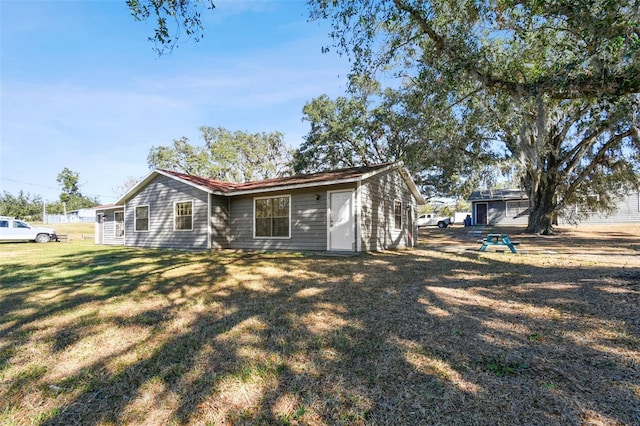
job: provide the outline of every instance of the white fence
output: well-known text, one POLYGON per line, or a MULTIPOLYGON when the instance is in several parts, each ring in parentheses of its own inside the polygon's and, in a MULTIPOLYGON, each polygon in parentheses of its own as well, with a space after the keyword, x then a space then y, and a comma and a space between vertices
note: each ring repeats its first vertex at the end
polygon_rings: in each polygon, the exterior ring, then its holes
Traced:
POLYGON ((69 214, 65 215, 61 214, 46 214, 44 217, 44 223, 47 224, 77 223, 93 223, 96 219, 93 217, 83 216, 79 216, 76 214, 69 214))

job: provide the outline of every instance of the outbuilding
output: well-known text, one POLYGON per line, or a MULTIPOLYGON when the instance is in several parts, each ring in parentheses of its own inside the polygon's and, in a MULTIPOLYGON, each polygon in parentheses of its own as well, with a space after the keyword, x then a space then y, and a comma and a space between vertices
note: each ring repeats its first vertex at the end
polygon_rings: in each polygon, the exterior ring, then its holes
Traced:
MULTIPOLYGON (((527 225, 529 210, 529 202, 526 192, 519 189, 493 189, 489 190, 474 191, 467 200, 471 202, 472 210, 472 225, 527 225)), ((630 191, 623 197, 616 200, 616 207, 615 211, 607 215, 595 212, 583 211, 575 206, 569 206, 562 211, 558 220, 558 224, 573 224, 577 223, 586 224, 629 223, 640 222, 640 192, 630 191)))
POLYGON ((481 190, 472 192, 468 199, 471 203, 472 215, 472 225, 516 225, 527 224, 528 216, 529 204, 526 192, 518 189, 492 189, 490 190, 481 190))

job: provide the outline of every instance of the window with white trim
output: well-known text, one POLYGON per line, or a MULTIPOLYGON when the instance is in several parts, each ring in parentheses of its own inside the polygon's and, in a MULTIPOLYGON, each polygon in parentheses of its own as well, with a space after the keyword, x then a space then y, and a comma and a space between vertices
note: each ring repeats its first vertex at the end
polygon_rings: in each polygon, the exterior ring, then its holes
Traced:
POLYGON ((115 231, 115 237, 122 237, 124 234, 124 211, 117 211, 114 213, 115 231))
POLYGON ((254 198, 254 237, 281 238, 290 238, 290 196, 278 196, 276 197, 254 198))
POLYGON ((174 205, 174 230, 193 230, 193 201, 188 201, 186 202, 176 202, 174 205))
POLYGON ((512 218, 522 214, 529 208, 529 200, 521 200, 519 201, 506 201, 506 216, 512 218))
POLYGON ((149 205, 145 206, 139 206, 135 207, 134 214, 134 231, 149 231, 149 205))
POLYGON ((394 227, 397 231, 402 229, 402 202, 400 201, 395 201, 394 204, 394 227))

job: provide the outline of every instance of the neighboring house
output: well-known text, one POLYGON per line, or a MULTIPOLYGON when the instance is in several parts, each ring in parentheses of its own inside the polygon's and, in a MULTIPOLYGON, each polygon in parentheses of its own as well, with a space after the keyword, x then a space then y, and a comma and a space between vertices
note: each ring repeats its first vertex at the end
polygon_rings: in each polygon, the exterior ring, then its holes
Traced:
POLYGON ((490 190, 475 191, 469 196, 468 200, 471 204, 472 225, 514 225, 527 224, 529 203, 526 192, 518 189, 494 189, 490 190))
MULTIPOLYGON (((472 225, 526 225, 528 220, 529 202, 525 191, 517 189, 497 189, 493 190, 474 191, 468 199, 472 206, 472 225)), ((584 224, 605 223, 619 223, 640 222, 640 193, 632 192, 617 202, 618 207, 616 212, 607 216, 597 213, 588 213, 587 217, 578 223, 584 224)), ((574 211, 566 210, 563 215, 567 219, 560 218, 559 223, 566 224, 570 222, 568 218, 578 217, 581 212, 574 207, 574 211)))
POLYGON ((112 205, 99 207, 96 212, 96 243, 143 247, 159 247, 197 250, 218 249, 330 251, 366 251, 415 246, 417 242, 416 214, 418 205, 424 204, 424 200, 404 167, 399 162, 244 183, 230 183, 164 170, 155 170, 112 205))
MULTIPOLYGON (((631 192, 617 201, 617 210, 609 215, 605 215, 597 212, 587 212, 587 217, 578 222, 582 224, 607 224, 640 222, 640 192, 631 192)), ((576 223, 572 218, 583 216, 583 212, 576 207, 572 207, 565 210, 559 221, 561 224, 576 223)))

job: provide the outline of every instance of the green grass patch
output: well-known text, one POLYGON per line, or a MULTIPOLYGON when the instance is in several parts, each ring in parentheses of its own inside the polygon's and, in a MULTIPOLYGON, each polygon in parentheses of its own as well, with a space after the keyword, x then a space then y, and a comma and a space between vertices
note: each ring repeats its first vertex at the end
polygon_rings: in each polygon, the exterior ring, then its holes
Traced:
POLYGON ((90 241, 72 239, 70 243, 0 244, 0 424, 310 424, 462 424, 471 419, 485 419, 487 423, 553 424, 561 412, 568 423, 633 424, 638 391, 640 355, 635 349, 638 297, 618 273, 640 268, 637 256, 615 256, 586 263, 580 256, 510 256, 411 250, 342 257, 295 253, 189 252, 97 246, 90 241))

